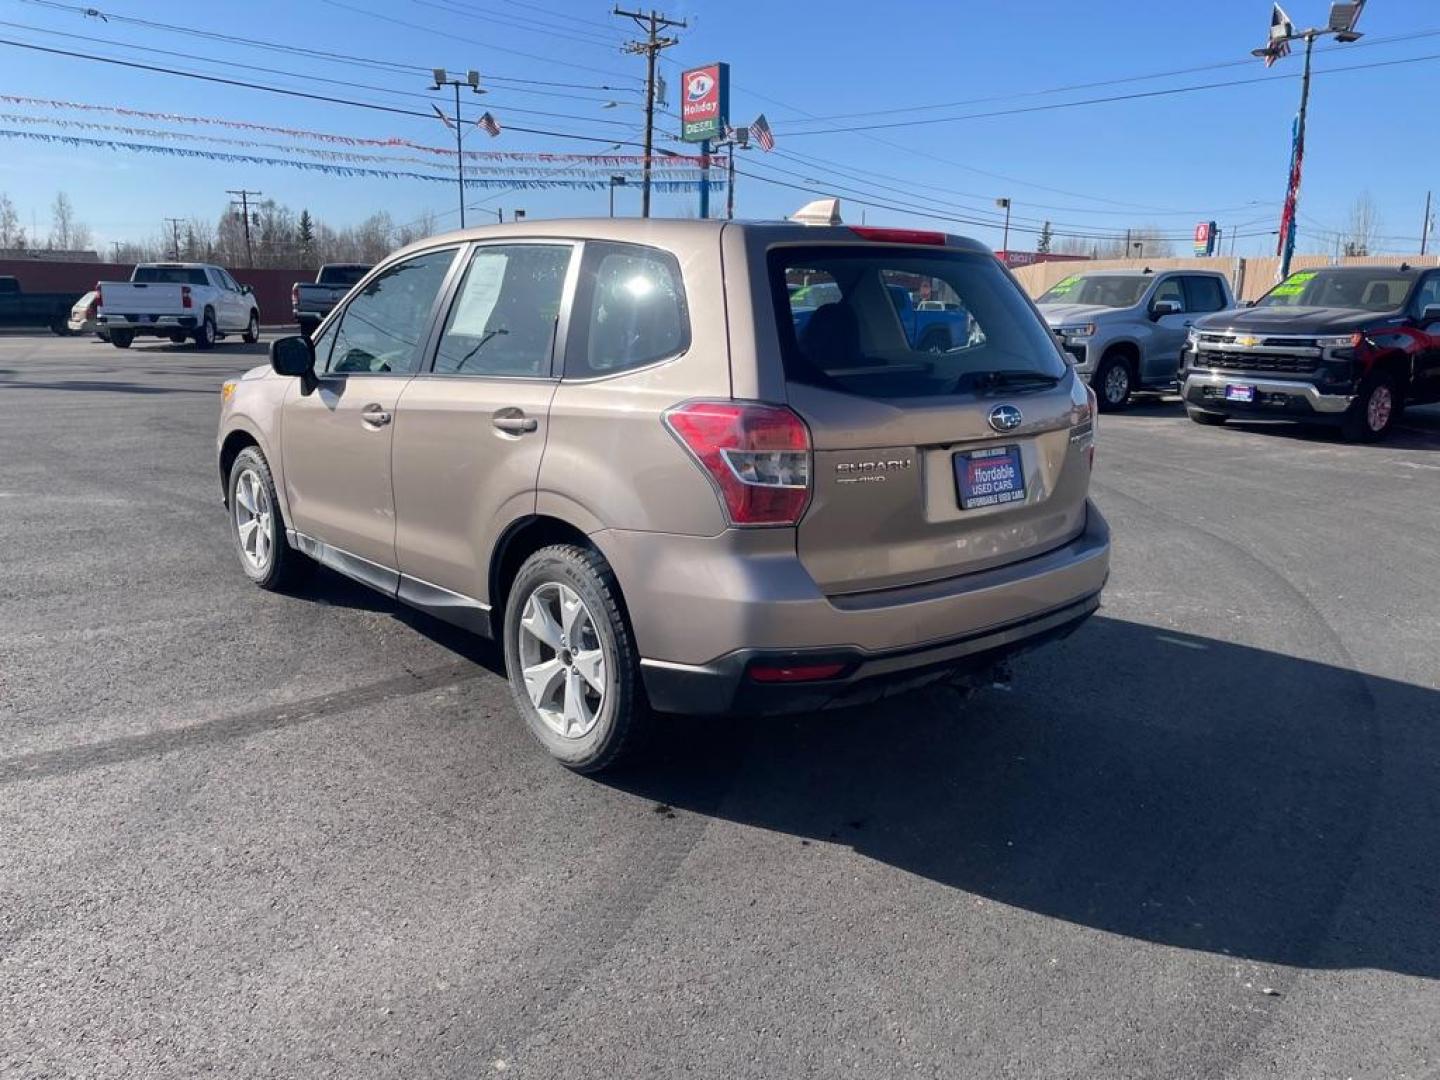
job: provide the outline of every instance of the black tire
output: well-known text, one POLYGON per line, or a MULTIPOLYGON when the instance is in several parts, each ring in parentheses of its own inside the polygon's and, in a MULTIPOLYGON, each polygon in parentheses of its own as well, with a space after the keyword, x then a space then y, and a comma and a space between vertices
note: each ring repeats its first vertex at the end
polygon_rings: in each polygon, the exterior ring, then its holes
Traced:
MULTIPOLYGON (((555 545, 538 550, 523 563, 510 589, 503 622, 504 655, 513 698, 533 738, 562 765, 579 773, 594 773, 612 766, 640 744, 650 715, 639 672, 638 653, 623 608, 618 584, 608 564, 597 552, 570 545, 555 545), (575 736, 562 735, 548 724, 532 701, 523 676, 520 639, 521 621, 527 604, 537 591, 556 585, 567 587, 579 596, 589 614, 595 642, 604 659, 604 690, 591 729, 575 736)), ((553 660, 566 653, 565 678, 571 674, 568 647, 554 652, 553 660)))
POLYGON ((1095 392, 1099 411, 1108 412, 1123 409, 1130 401, 1135 382, 1134 372, 1127 356, 1112 353, 1103 357, 1090 381, 1090 385, 1095 392))
POLYGON ((227 479, 227 504, 231 535, 242 570, 255 584, 268 591, 280 591, 292 589, 306 578, 314 567, 314 563, 304 554, 290 546, 285 534, 285 526, 272 475, 265 457, 258 447, 249 446, 236 456, 227 479), (268 558, 253 561, 246 550, 240 528, 240 518, 249 513, 237 489, 247 473, 255 475, 269 508, 268 520, 265 524, 268 542, 268 558))
POLYGON ((1190 407, 1187 407, 1187 414, 1192 421, 1198 424, 1209 426, 1221 426, 1227 423, 1229 417, 1224 414, 1210 412, 1190 407))
POLYGON ((49 326, 50 331, 56 336, 65 337, 70 336, 70 331, 68 325, 67 316, 56 316, 49 326))
POLYGON ((188 338, 184 333, 174 333, 169 336, 170 342, 174 344, 183 344, 187 342, 188 338))
POLYGON ((246 329, 242 336, 242 340, 248 344, 253 344, 258 343, 260 336, 258 310, 252 309, 246 329))
POLYGON ((199 326, 195 332, 194 340, 197 349, 203 351, 213 348, 217 339, 217 331, 214 314, 211 309, 206 308, 199 326))
POLYGON ((934 330, 927 333, 920 343, 919 352, 941 354, 946 352, 951 348, 950 336, 948 332, 943 330, 934 330))
POLYGON ((1346 412, 1341 424, 1341 436, 1348 442, 1375 442, 1381 440, 1390 432, 1403 407, 1403 400, 1395 379, 1390 373, 1380 372, 1372 375, 1363 382, 1355 400, 1346 412))
POLYGON ((111 330, 109 337, 111 343, 115 348, 125 349, 129 348, 133 340, 133 332, 126 330, 111 330))

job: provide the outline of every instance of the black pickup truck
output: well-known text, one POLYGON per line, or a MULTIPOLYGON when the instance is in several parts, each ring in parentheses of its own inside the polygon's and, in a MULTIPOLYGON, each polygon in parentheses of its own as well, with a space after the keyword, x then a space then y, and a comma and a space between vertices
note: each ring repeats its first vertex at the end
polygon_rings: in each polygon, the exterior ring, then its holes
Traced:
POLYGON ((84 292, 62 293, 28 293, 24 291, 18 279, 12 276, 0 276, 0 327, 47 327, 55 334, 63 336, 69 333, 67 323, 71 309, 84 292))
POLYGON ((1181 370, 1182 394, 1190 419, 1203 424, 1222 424, 1231 419, 1283 419, 1337 425, 1348 441, 1371 441, 1384 437, 1406 405, 1440 401, 1440 268, 1400 266, 1331 267, 1295 272, 1249 307, 1224 311, 1196 320, 1189 333, 1181 370))

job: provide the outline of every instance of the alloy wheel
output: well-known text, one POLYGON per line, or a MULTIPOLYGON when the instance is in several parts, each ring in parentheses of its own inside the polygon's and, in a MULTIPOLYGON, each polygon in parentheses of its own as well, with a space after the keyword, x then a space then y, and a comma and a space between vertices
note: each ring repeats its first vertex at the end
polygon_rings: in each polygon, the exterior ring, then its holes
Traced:
POLYGON ((267 490, 258 473, 251 469, 246 469, 238 476, 233 500, 235 521, 241 553, 247 564, 256 572, 262 572, 268 567, 273 551, 273 513, 267 490))
POLYGON ((1366 418, 1370 431, 1377 433, 1383 431, 1389 423, 1394 409, 1394 400, 1392 390, 1388 384, 1382 383, 1375 387, 1368 400, 1366 408, 1366 418))
POLYGON ((1117 404, 1125 399, 1129 390, 1129 372, 1123 363, 1117 363, 1112 365, 1106 373, 1103 389, 1107 402, 1117 404))
POLYGON ((530 700, 545 725, 562 738, 579 739, 589 734, 595 727, 606 699, 606 666, 604 653, 592 613, 575 590, 563 583, 551 581, 537 586, 527 599, 518 624, 518 651, 523 682, 530 700))

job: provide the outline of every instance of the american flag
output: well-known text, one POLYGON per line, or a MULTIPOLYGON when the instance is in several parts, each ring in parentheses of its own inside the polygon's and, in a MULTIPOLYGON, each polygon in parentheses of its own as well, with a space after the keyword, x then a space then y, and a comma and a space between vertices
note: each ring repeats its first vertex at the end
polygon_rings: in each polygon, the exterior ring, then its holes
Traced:
POLYGON ((501 125, 488 110, 477 119, 477 125, 489 135, 493 137, 498 136, 501 132, 501 125))
POLYGON ((441 109, 432 104, 432 108, 438 117, 447 128, 454 130, 454 125, 441 109))
POLYGON ((765 152, 773 151, 775 144, 773 133, 763 113, 753 121, 750 127, 750 134, 765 152))
POLYGON ((1279 59, 1290 54, 1289 38, 1294 35, 1294 25, 1290 18, 1276 2, 1272 7, 1272 13, 1267 48, 1265 54, 1265 64, 1267 68, 1271 66, 1279 59))

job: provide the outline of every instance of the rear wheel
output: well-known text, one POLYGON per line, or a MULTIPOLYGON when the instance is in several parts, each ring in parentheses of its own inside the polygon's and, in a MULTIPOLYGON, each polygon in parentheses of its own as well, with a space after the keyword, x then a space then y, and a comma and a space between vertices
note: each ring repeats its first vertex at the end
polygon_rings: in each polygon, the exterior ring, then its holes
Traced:
POLYGON ((1133 378, 1128 360, 1123 356, 1111 353, 1102 359, 1091 381, 1091 385, 1096 394, 1098 407, 1102 411, 1113 411, 1126 407, 1132 394, 1133 378))
POLYGON ((70 332, 66 316, 59 315, 54 318, 49 327, 50 331, 57 336, 69 336, 70 332))
POLYGON ((1194 423, 1210 426, 1220 426, 1225 424, 1229 418, 1224 414, 1215 413, 1193 408, 1187 407, 1187 414, 1194 423))
POLYGON ((118 348, 123 349, 129 348, 133 340, 133 332, 125 330, 112 330, 109 336, 111 344, 118 348))
POLYGON ((242 340, 246 343, 251 344, 258 343, 260 334, 259 325, 258 312, 252 309, 247 327, 242 336, 242 340))
POLYGON ((522 566, 510 590, 504 621, 505 660, 513 697, 531 735, 556 759, 575 772, 597 772, 613 764, 635 746, 648 714, 639 675, 637 650, 620 604, 619 587, 607 563, 596 552, 570 545, 556 545, 536 551, 522 566))
POLYGON ((287 540, 272 477, 265 458, 258 447, 252 446, 240 452, 231 468, 228 491, 232 525, 232 534, 242 569, 251 580, 262 588, 273 591, 288 588, 298 583, 315 565, 304 555, 290 546, 287 540))
POLYGON ((207 350, 213 347, 217 338, 215 319, 213 311, 207 308, 204 313, 201 323, 195 334, 195 346, 201 350, 207 350))
POLYGON ((1342 422, 1342 435, 1345 440, 1355 442, 1371 442, 1380 440, 1388 434, 1401 409, 1401 400, 1394 376, 1381 372, 1366 380, 1355 400, 1348 409, 1342 422))

